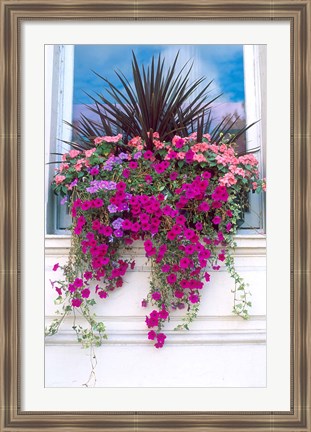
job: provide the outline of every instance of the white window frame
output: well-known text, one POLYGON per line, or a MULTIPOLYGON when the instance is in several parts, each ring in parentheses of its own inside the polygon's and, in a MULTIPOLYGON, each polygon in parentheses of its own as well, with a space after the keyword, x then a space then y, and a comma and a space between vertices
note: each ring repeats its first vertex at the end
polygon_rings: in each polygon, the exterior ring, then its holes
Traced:
MULTIPOLYGON (((266 128, 267 96, 266 73, 267 54, 266 53, 266 45, 244 45, 243 49, 244 67, 245 108, 246 120, 247 125, 257 121, 259 122, 246 131, 246 152, 254 154, 259 161, 260 177, 265 177, 266 157, 266 128)), ((261 233, 265 232, 265 203, 264 194, 250 193, 249 196, 250 212, 245 213, 244 223, 238 233, 254 233, 254 229, 261 233)))
MULTIPOLYGON (((45 152, 45 158, 46 162, 61 160, 60 157, 51 153, 62 153, 69 148, 60 140, 71 141, 72 129, 63 122, 66 121, 72 123, 73 99, 74 75, 74 45, 45 45, 45 139, 46 143, 45 152)), ((66 211, 66 206, 60 206, 58 197, 53 194, 50 187, 57 164, 50 164, 46 166, 46 188, 45 192, 46 202, 46 234, 63 234, 67 231, 59 228, 59 221, 63 218, 63 225, 67 227, 70 222, 70 217, 66 211)))

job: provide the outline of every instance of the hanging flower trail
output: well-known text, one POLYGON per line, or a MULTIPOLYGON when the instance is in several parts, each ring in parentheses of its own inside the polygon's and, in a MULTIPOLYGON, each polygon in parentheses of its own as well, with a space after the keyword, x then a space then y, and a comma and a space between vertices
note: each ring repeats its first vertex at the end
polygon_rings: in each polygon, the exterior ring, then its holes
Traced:
POLYGON ((122 142, 122 135, 98 137, 94 139, 94 148, 85 151, 73 150, 62 156, 62 162, 54 178, 53 186, 55 193, 68 197, 72 218, 72 244, 68 262, 64 267, 56 263, 53 270, 62 270, 64 278, 51 283, 58 296, 55 302, 62 305, 61 317, 56 319, 47 330, 48 335, 55 334, 66 315, 80 313, 84 316, 90 325, 85 329, 80 326, 73 325, 79 341, 85 346, 100 346, 106 337, 104 322, 98 322, 90 310, 97 301, 106 301, 113 291, 122 287, 127 270, 135 268, 135 261, 123 259, 124 248, 130 248, 134 241, 142 239, 147 259, 151 259, 151 278, 149 290, 141 304, 143 308, 150 304, 153 309, 145 318, 148 339, 158 348, 162 348, 166 340, 165 327, 172 311, 178 309, 186 311, 184 317, 177 330, 188 329, 198 312, 202 291, 210 280, 209 269, 217 271, 223 261, 235 282, 233 312, 246 319, 250 305, 246 283, 234 270, 232 253, 237 224, 243 209, 241 197, 251 190, 259 192, 265 189, 265 180, 258 179, 258 162, 252 154, 237 156, 234 143, 224 137, 218 143, 212 142, 209 134, 204 134, 201 142, 197 142, 196 133, 184 138, 176 136, 169 142, 162 142, 155 131, 153 135, 153 151, 149 150, 141 137, 132 138, 126 145, 122 142))

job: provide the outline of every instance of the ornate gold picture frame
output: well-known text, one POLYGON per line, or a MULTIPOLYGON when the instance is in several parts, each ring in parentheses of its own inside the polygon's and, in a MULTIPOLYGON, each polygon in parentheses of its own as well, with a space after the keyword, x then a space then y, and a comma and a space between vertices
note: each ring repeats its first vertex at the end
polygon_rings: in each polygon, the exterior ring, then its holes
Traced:
POLYGON ((310 288, 311 258, 310 252, 311 238, 309 226, 311 222, 310 211, 311 181, 311 117, 310 113, 311 89, 311 0, 254 0, 250 3, 243 0, 170 1, 160 0, 152 2, 123 0, 116 3, 104 0, 84 1, 0 0, 1 7, 0 86, 1 193, 2 203, 0 207, 1 238, 0 343, 0 432, 40 430, 49 431, 152 431, 182 430, 187 431, 270 431, 279 432, 288 430, 298 432, 311 430, 310 322, 311 298, 310 288), (288 21, 291 27, 291 397, 290 410, 285 412, 184 412, 26 412, 21 409, 20 381, 21 377, 21 346, 22 332, 20 314, 20 275, 21 220, 20 195, 20 88, 21 74, 19 61, 21 41, 20 25, 22 20, 80 20, 84 19, 121 20, 193 20, 288 21))

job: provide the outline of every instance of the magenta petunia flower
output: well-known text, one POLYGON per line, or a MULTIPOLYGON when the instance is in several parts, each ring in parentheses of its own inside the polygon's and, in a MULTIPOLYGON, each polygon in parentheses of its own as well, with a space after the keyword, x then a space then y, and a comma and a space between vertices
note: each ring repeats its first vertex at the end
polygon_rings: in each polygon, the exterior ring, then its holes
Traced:
POLYGON ((113 231, 111 227, 109 226, 101 226, 99 232, 105 236, 108 237, 112 234, 113 231))
POLYGON ((186 253, 184 254, 191 255, 196 251, 196 247, 192 244, 188 245, 186 245, 185 248, 184 252, 186 253))
POLYGON ((199 296, 195 294, 190 294, 188 298, 190 302, 194 304, 199 302, 199 296))
POLYGON ((226 202, 228 199, 229 195, 227 190, 225 186, 217 186, 212 194, 212 198, 217 201, 221 201, 226 202))
POLYGON ((177 278, 175 274, 171 274, 166 277, 168 278, 166 278, 168 283, 170 284, 174 284, 176 282, 177 278))
POLYGON ((210 172, 206 171, 202 173, 202 177, 205 179, 209 179, 213 176, 212 175, 210 172))
POLYGON ((170 265, 166 264, 164 265, 163 265, 161 269, 162 269, 162 271, 166 273, 170 271, 170 265))
POLYGON ((210 207, 208 203, 206 202, 202 202, 198 207, 198 211, 202 212, 206 212, 209 211, 210 207))
POLYGON ((218 254, 218 258, 220 261, 224 261, 225 259, 225 254, 221 253, 222 254, 218 254))
POLYGON ((146 322, 148 328, 150 328, 158 326, 159 322, 159 313, 157 311, 153 310, 150 314, 150 317, 146 316, 145 322, 146 322))
POLYGON ((73 307, 80 307, 82 303, 82 300, 77 298, 72 299, 72 303, 71 301, 73 307))
POLYGON ((154 330, 152 330, 148 332, 148 339, 150 340, 154 340, 156 338, 156 334, 154 330))
POLYGON ((83 286, 83 280, 80 278, 76 278, 74 282, 73 282, 76 288, 79 288, 83 286))
POLYGON ((125 230, 130 230, 132 226, 132 222, 128 219, 125 219, 122 223, 122 228, 125 230))
POLYGON ((160 195, 159 193, 157 197, 158 201, 163 201, 165 197, 161 192, 160 195))
POLYGON ((175 147, 179 149, 182 148, 185 142, 186 141, 182 138, 178 138, 178 136, 176 140, 173 139, 173 144, 174 142, 175 147))
POLYGON ((209 249, 205 249, 205 248, 199 252, 198 255, 199 259, 206 259, 210 258, 211 254, 211 251, 209 249))
POLYGON ((165 254, 167 250, 167 246, 164 244, 165 245, 161 245, 159 248, 159 253, 163 254, 163 255, 165 254))
POLYGON ((180 269, 180 267, 176 264, 175 263, 172 267, 172 271, 174 272, 178 272, 180 269))
POLYGON ((105 266, 106 265, 110 262, 110 258, 108 257, 103 257, 99 259, 101 260, 100 261, 101 265, 105 266))
POLYGON ((124 182, 120 182, 116 184, 116 189, 119 191, 123 191, 123 193, 126 189, 126 183, 124 182))
POLYGON ((92 205, 90 201, 85 201, 81 203, 81 209, 84 211, 86 211, 90 209, 92 205))
POLYGON ((162 308, 159 312, 159 314, 158 314, 160 318, 160 319, 165 320, 168 318, 169 314, 167 310, 164 309, 166 308, 162 308))
POLYGON ((206 272, 204 275, 204 277, 207 283, 208 282, 210 281, 210 274, 206 272))
POLYGON ((128 178, 130 174, 130 173, 129 169, 124 169, 122 173, 122 174, 124 178, 128 178))
POLYGON ((138 167, 138 163, 136 161, 133 161, 129 162, 129 168, 133 170, 137 168, 138 167))
POLYGON ((174 293, 174 295, 175 297, 180 299, 183 298, 184 294, 183 292, 179 290, 175 290, 174 293))
POLYGON ((82 289, 81 294, 82 298, 88 298, 90 295, 90 290, 87 288, 83 290, 82 289))
POLYGON ((145 182, 149 184, 151 184, 153 180, 152 176, 148 175, 146 175, 145 178, 145 182))
POLYGON ((153 155, 153 152, 149 150, 147 150, 146 152, 145 150, 144 156, 143 154, 144 159, 148 160, 149 158, 149 160, 152 159, 153 155))
POLYGON ((91 168, 89 172, 90 172, 90 175, 95 176, 99 174, 99 169, 96 167, 92 167, 94 168, 91 168))
POLYGON ((94 208, 98 208, 102 207, 104 202, 103 201, 102 199, 98 198, 97 198, 91 202, 93 203, 92 204, 94 208))
POLYGON ((99 229, 101 225, 99 220, 97 219, 93 221, 92 224, 92 229, 96 231, 97 230, 99 229))
POLYGON ((77 287, 72 283, 68 285, 68 290, 72 293, 74 293, 77 289, 77 287))
POLYGON ((222 202, 218 201, 214 201, 212 204, 212 208, 214 209, 221 208, 222 206, 222 202))
POLYGON ((144 247, 146 251, 150 251, 153 247, 153 244, 151 240, 146 240, 144 243, 144 247))
POLYGON ((138 232, 140 229, 140 224, 137 222, 136 222, 132 224, 131 231, 134 232, 138 232))
POLYGON ((190 263, 191 262, 189 258, 185 257, 184 257, 180 260, 179 265, 180 267, 184 269, 187 269, 189 267, 190 263))
POLYGON ((153 300, 157 301, 161 299, 161 293, 157 291, 151 294, 153 295, 151 296, 153 300))
POLYGON ((195 234, 194 230, 190 229, 185 229, 184 231, 184 235, 186 239, 190 240, 195 234))
POLYGON ((170 175, 170 180, 173 181, 177 179, 178 177, 178 173, 176 172, 172 172, 170 175))
POLYGON ((186 218, 182 215, 180 215, 176 217, 176 224, 182 225, 183 226, 186 222, 186 218))
POLYGON ((218 240, 222 242, 224 239, 223 233, 220 231, 217 233, 218 239, 218 240))
POLYGON ((157 338, 158 343, 162 344, 163 345, 166 338, 166 335, 162 333, 158 333, 157 338))
POLYGON ((171 232, 172 232, 176 235, 177 235, 181 234, 182 230, 181 226, 176 224, 177 225, 175 225, 171 228, 171 232))
POLYGON ((119 277, 116 282, 116 287, 120 288, 121 287, 123 286, 123 281, 122 277, 119 277))
POLYGON ((59 296, 62 296, 62 292, 61 288, 57 287, 55 287, 55 289, 59 296))
POLYGON ((90 241, 94 240, 95 238, 95 237, 94 233, 90 232, 89 231, 86 235, 87 239, 90 241))
POLYGON ((182 279, 180 283, 180 286, 184 289, 188 288, 189 286, 189 281, 185 279, 182 279))
POLYGON ((226 225, 226 230, 228 233, 231 229, 232 225, 233 224, 229 223, 227 224, 226 225))
POLYGON ((186 152, 185 159, 187 163, 191 163, 193 160, 194 156, 194 152, 191 150, 190 150, 186 152))
POLYGON ((172 231, 169 231, 167 234, 167 239, 172 241, 173 240, 176 238, 176 234, 172 231))
POLYGON ((220 216, 216 216, 212 219, 212 223, 216 225, 217 225, 221 222, 221 218, 220 216))
POLYGON ((53 267, 53 271, 57 271, 57 270, 59 267, 59 263, 56 263, 53 267))

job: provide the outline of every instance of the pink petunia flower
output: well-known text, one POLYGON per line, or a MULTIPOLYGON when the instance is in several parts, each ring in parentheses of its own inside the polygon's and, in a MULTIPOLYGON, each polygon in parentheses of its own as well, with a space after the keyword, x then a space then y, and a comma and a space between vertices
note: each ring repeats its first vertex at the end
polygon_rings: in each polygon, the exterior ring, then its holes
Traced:
POLYGON ((72 158, 74 158, 80 154, 81 152, 77 150, 73 150, 75 149, 71 150, 69 153, 69 156, 72 158))
POLYGON ((60 175, 56 175, 54 179, 57 185, 63 182, 66 178, 66 176, 60 175))

